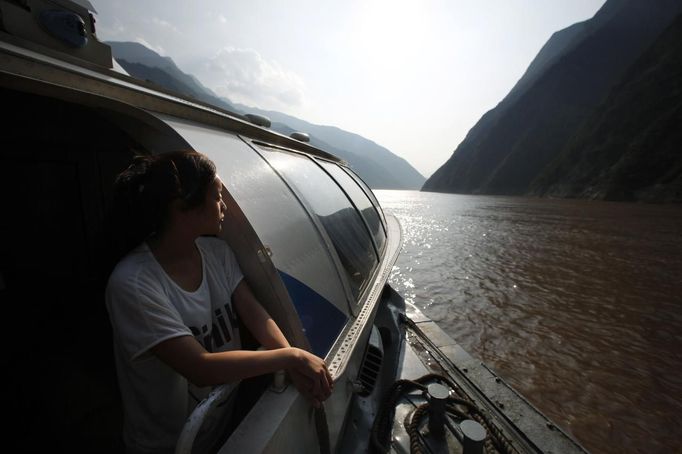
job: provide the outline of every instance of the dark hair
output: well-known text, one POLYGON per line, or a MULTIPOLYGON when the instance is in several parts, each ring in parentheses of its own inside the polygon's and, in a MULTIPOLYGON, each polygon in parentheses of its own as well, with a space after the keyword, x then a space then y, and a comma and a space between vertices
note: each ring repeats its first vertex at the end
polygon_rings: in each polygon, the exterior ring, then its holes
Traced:
POLYGON ((216 169, 214 163, 204 155, 192 150, 184 150, 155 155, 135 157, 129 167, 118 175, 114 184, 111 219, 118 244, 117 253, 119 259, 133 248, 152 235, 163 231, 168 220, 170 204, 174 201, 180 199, 184 202, 184 209, 194 208, 203 204, 208 187, 216 178, 216 169))

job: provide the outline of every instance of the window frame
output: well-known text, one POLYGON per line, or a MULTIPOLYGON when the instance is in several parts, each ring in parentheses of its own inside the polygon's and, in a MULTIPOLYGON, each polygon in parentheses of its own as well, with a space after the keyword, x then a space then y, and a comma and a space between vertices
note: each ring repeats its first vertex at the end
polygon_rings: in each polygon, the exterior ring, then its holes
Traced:
MULTIPOLYGON (((340 185, 320 164, 316 162, 317 157, 311 156, 307 153, 260 141, 244 138, 247 143, 252 147, 282 180, 306 212, 322 239, 336 269, 344 289, 350 314, 355 318, 359 315, 362 307, 367 299, 372 286, 378 275, 382 257, 377 254, 373 238, 364 219, 353 202, 340 185), (362 224, 365 228, 373 246, 373 252, 377 260, 376 265, 371 269, 364 286, 360 288, 356 301, 345 269, 329 235, 318 216, 304 195, 273 165, 267 157, 267 153, 279 153, 294 154, 309 160, 325 174, 340 190, 361 220, 362 224)), ((349 323, 353 322, 349 318, 349 323)))
POLYGON ((386 219, 383 210, 376 197, 367 183, 353 170, 347 166, 339 166, 352 178, 363 191, 367 196, 372 204, 379 215, 384 231, 386 236, 388 236, 388 231, 386 219))
MULTIPOLYGON (((372 200, 357 182, 356 180, 349 175, 349 177, 352 181, 361 191, 367 198, 370 204, 377 213, 380 225, 384 232, 384 244, 382 249, 379 248, 367 220, 358 207, 353 199, 348 193, 341 182, 340 182, 322 165, 318 162, 316 162, 321 169, 334 181, 351 203, 351 204, 360 217, 371 240, 377 259, 377 266, 380 263, 386 248, 386 231, 381 214, 378 213, 372 200)), ((312 160, 326 162, 339 168, 341 172, 344 172, 344 166, 332 161, 316 157, 312 160)), ((348 176, 348 171, 344 173, 348 176)))

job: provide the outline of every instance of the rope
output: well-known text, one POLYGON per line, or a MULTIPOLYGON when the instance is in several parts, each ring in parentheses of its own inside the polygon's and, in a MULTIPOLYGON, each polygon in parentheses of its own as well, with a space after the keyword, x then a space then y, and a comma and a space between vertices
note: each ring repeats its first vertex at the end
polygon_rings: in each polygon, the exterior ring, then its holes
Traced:
POLYGON ((401 379, 394 382, 388 391, 374 421, 371 433, 371 444, 375 451, 379 453, 390 453, 388 448, 390 433, 390 427, 389 422, 393 421, 395 406, 398 400, 403 394, 408 393, 416 389, 425 391, 426 387, 419 382, 423 377, 414 381, 401 379))
POLYGON ((422 404, 414 411, 407 414, 404 421, 404 425, 409 436, 410 442, 410 452, 413 454, 421 454, 423 453, 419 438, 418 429, 420 420, 428 410, 428 404, 422 404))
MULTIPOLYGON (((438 374, 428 374, 427 377, 445 382, 454 392, 459 398, 459 404, 467 407, 473 419, 484 427, 489 435, 486 437, 485 446, 486 452, 492 453, 497 452, 513 454, 518 452, 514 446, 510 443, 499 428, 494 424, 488 418, 461 389, 448 378, 438 374)), ((400 321, 411 328, 415 335, 420 337, 429 344, 433 345, 430 340, 416 323, 404 314, 400 314, 400 321)))
MULTIPOLYGON (((371 432, 371 446, 375 452, 385 454, 390 453, 390 436, 397 402, 403 395, 416 390, 426 392, 425 382, 432 381, 439 381, 447 385, 458 397, 448 397, 446 401, 446 412, 458 422, 467 419, 473 419, 485 428, 487 434, 484 443, 484 453, 489 454, 499 453, 504 454, 516 454, 517 450, 511 445, 502 432, 448 377, 431 373, 414 380, 398 380, 391 387, 387 393, 375 419, 371 432), (461 411, 457 406, 464 407, 467 411, 461 411)), ((425 402, 405 417, 404 425, 410 439, 410 453, 415 454, 424 454, 419 434, 419 427, 422 420, 428 413, 429 404, 425 402)))

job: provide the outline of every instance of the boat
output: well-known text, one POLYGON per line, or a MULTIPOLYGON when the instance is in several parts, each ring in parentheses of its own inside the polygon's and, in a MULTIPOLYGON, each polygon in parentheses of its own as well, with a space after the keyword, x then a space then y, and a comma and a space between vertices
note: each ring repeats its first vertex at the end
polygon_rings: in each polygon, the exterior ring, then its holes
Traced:
MULTIPOLYGON (((4 107, 0 181, 4 214, 0 226, 0 297, 5 313, 3 369, 8 383, 5 389, 11 451, 122 452, 120 403, 113 357, 111 331, 103 300, 107 263, 107 206, 115 176, 137 155, 193 148, 213 159, 224 182, 223 197, 228 205, 226 227, 219 237, 231 246, 252 289, 292 344, 325 358, 336 385, 330 398, 317 410, 288 382, 284 372, 217 387, 194 409, 178 439, 176 452, 263 453, 453 452, 458 453, 585 453, 585 449, 486 366, 472 357, 437 325, 393 289, 387 279, 401 249, 401 228, 397 218, 383 210, 371 190, 346 162, 310 144, 304 130, 288 136, 270 130, 268 118, 230 112, 129 76, 114 62, 109 46, 97 39, 94 7, 85 0, 0 0, 0 90, 4 107), (236 424, 224 424, 226 402, 236 393, 241 397, 236 424)), ((259 347, 242 328, 244 348, 259 347)))

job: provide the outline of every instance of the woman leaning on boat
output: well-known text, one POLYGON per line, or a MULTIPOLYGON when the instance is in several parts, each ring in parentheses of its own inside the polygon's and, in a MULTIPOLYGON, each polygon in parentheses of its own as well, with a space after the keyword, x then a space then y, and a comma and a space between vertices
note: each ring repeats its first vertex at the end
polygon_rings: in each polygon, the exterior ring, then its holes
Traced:
POLYGON ((110 276, 106 290, 106 303, 113 328, 115 356, 124 412, 124 441, 129 450, 135 452, 152 452, 172 450, 189 413, 210 390, 211 386, 286 369, 297 388, 317 406, 331 394, 332 381, 323 359, 300 349, 291 347, 279 328, 255 298, 244 279, 233 254, 225 242, 206 235, 217 235, 221 230, 226 206, 221 197, 222 183, 212 162, 202 154, 192 151, 180 151, 153 156, 139 157, 117 177, 114 189, 113 211, 119 240, 132 248, 117 264, 110 276), (238 317, 265 349, 257 351, 242 350, 237 325, 238 317))

